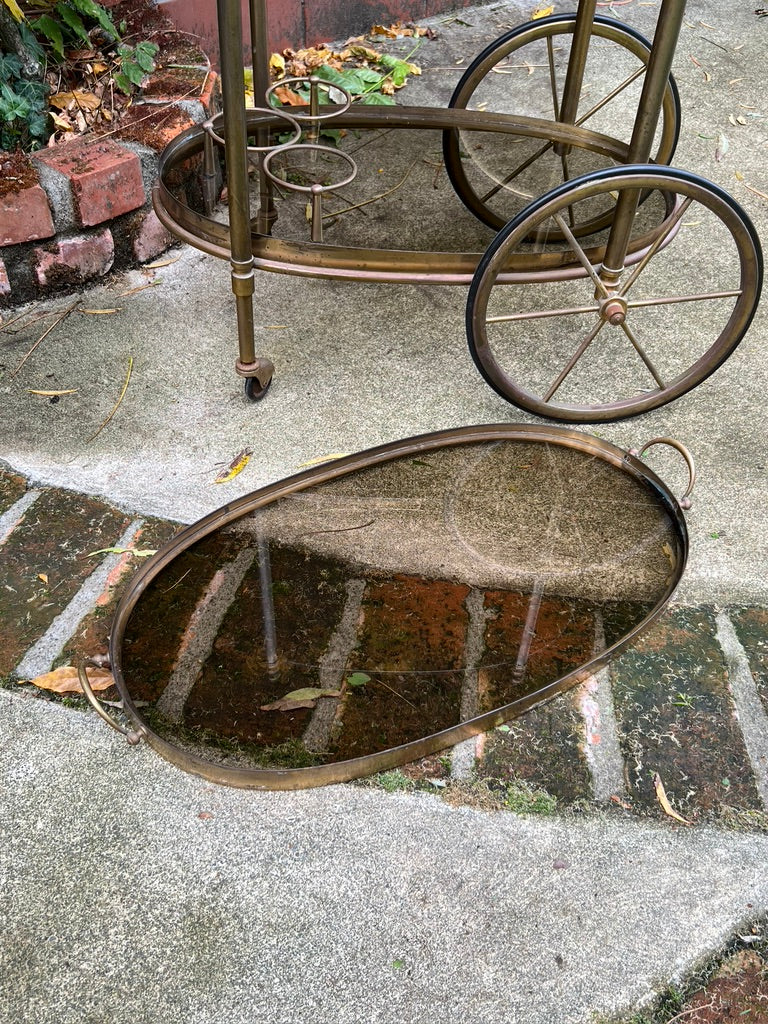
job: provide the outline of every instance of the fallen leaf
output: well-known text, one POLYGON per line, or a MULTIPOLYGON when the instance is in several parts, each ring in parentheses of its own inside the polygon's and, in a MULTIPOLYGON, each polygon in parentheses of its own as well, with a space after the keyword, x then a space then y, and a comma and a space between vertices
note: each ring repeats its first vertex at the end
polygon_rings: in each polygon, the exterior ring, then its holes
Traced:
POLYGON ((275 89, 275 96, 284 104, 292 106, 307 106, 307 100, 296 92, 286 86, 282 86, 275 89))
POLYGON ((279 76, 283 75, 285 72, 285 59, 280 53, 272 53, 269 60, 269 66, 271 71, 279 76))
MULTIPOLYGON (((51 692, 60 693, 83 693, 78 676, 78 669, 72 666, 61 667, 30 680, 31 684, 51 692)), ((94 691, 106 690, 115 684, 113 676, 107 669, 90 668, 86 669, 88 681, 94 691)))
POLYGON ((86 557, 92 557, 104 554, 129 554, 138 557, 149 557, 156 554, 156 549, 134 549, 122 547, 107 547, 107 548, 95 550, 87 554, 86 557))
POLYGON ((531 20, 535 20, 549 16, 554 12, 554 5, 550 5, 548 6, 540 6, 535 9, 530 16, 531 20))
POLYGON ((319 456, 308 461, 300 464, 298 468, 302 468, 316 465, 328 461, 330 461, 345 457, 351 453, 333 453, 327 455, 319 456))
POLYGON ((693 823, 684 818, 674 810, 667 797, 660 775, 655 772, 653 780, 655 790, 658 801, 667 815, 680 822, 687 825, 691 825, 693 823))
POLYGON ((92 111, 98 109, 101 105, 102 101, 99 97, 92 93, 79 91, 55 93, 48 98, 48 103, 62 110, 72 105, 92 111))
POLYGON ((306 687, 291 692, 275 702, 261 706, 260 711, 289 711, 306 708, 310 709, 314 708, 317 700, 324 697, 337 697, 341 695, 341 691, 315 688, 311 687, 306 687))
POLYGON ((715 160, 720 162, 727 153, 730 147, 729 139, 721 132, 718 137, 715 154, 715 160))
POLYGON ((197 816, 201 820, 210 820, 214 818, 213 812, 205 811, 200 811, 197 816))
POLYGON ((346 681, 349 686, 356 687, 365 685, 371 678, 369 675, 363 672, 355 672, 347 677, 346 681))
POLYGON ((176 256, 155 261, 144 265, 144 269, 157 269, 171 265, 179 260, 181 256, 176 256))
POLYGON ((382 25, 374 25, 370 31, 370 35, 382 35, 388 38, 397 38, 398 34, 395 30, 386 27, 382 25))
POLYGON ((253 453, 251 449, 244 448, 236 455, 227 467, 219 473, 214 482, 217 484, 228 482, 238 475, 247 465, 253 453))
POLYGON ((75 127, 69 119, 50 111, 50 116, 57 128, 63 131, 71 132, 75 130, 75 127))
POLYGON ((48 585, 49 581, 49 578, 47 574, 43 573, 38 573, 37 578, 41 580, 44 584, 48 585))
POLYGON ((47 397, 57 397, 69 394, 77 393, 77 389, 53 390, 27 389, 27 393, 47 397))

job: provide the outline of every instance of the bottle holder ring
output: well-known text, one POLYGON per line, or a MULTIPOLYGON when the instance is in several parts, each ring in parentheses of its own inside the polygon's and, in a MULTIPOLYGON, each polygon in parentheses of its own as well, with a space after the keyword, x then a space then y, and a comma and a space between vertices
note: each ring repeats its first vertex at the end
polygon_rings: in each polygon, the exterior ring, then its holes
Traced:
POLYGON ((356 176, 358 172, 357 164, 350 156, 334 148, 310 143, 302 143, 276 149, 268 154, 263 161, 263 169, 268 178, 280 187, 295 191, 317 195, 336 190, 350 183, 356 176), (283 179, 274 173, 270 166, 272 159, 283 150, 289 148, 292 154, 302 150, 317 154, 325 153, 345 161, 351 168, 349 175, 338 181, 325 185, 318 182, 310 185, 305 185, 283 179))
MULTIPOLYGON (((281 110, 271 107, 269 108, 248 108, 246 113, 266 114, 286 122, 286 128, 292 129, 292 136, 283 142, 277 144, 264 146, 254 145, 246 145, 246 151, 252 154, 273 153, 295 144, 302 135, 303 130, 297 119, 281 110)), ((213 118, 203 122, 202 128, 220 147, 226 148, 225 139, 215 131, 213 118)))
POLYGON ((271 106, 271 99, 279 88, 292 85, 308 85, 310 89, 309 113, 300 113, 301 106, 291 106, 291 116, 300 123, 314 124, 337 116, 348 110, 352 102, 352 94, 343 87, 324 80, 316 75, 286 78, 282 79, 269 87, 265 94, 267 104, 271 106), (340 93, 344 98, 344 103, 335 105, 335 109, 326 113, 320 113, 319 95, 321 91, 325 91, 331 100, 331 92, 340 93))

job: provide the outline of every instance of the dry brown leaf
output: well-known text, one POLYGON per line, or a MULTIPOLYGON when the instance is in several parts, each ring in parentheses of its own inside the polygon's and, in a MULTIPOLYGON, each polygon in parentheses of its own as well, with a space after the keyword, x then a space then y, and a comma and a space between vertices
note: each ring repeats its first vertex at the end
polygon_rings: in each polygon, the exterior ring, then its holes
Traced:
POLYGON ((306 100, 300 95, 285 85, 274 90, 276 97, 283 103, 292 106, 306 106, 306 100))
MULTIPOLYGON (((78 669, 72 666, 61 667, 30 680, 32 684, 42 689, 57 693, 79 693, 83 692, 78 676, 78 669)), ((88 667, 87 672, 87 677, 94 691, 106 690, 115 684, 111 672, 105 669, 88 667)))
POLYGON ((44 584, 48 585, 49 581, 49 578, 47 574, 43 573, 39 573, 38 575, 38 579, 40 579, 44 584))
POLYGON ((655 773, 653 780, 655 790, 658 801, 667 815, 680 822, 687 825, 693 824, 676 812, 670 803, 665 791, 660 775, 655 773))
POLYGON ((79 108, 84 108, 91 111, 98 109, 101 105, 101 99, 93 93, 74 90, 76 91, 55 93, 50 97, 48 103, 62 110, 66 109, 72 105, 79 108))
POLYGON ((388 38, 397 38, 398 33, 391 28, 388 28, 382 25, 374 25, 369 33, 372 35, 382 35, 388 38))

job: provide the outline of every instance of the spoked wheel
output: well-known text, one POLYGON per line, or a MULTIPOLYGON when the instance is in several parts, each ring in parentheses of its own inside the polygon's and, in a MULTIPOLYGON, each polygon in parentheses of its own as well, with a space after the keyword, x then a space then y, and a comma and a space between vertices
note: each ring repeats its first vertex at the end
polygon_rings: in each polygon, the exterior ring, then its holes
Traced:
MULTIPOLYGON (((443 148, 446 170, 456 193, 472 213, 493 229, 499 230, 534 198, 565 180, 605 167, 607 158, 586 150, 491 132, 462 132, 455 129, 444 131, 443 148)), ((472 110, 520 114, 550 121, 558 121, 576 15, 555 15, 519 26, 490 44, 471 64, 456 87, 448 106, 472 110)), ((576 124, 629 143, 651 45, 642 35, 612 19, 598 16, 593 23, 576 124)), ((664 95, 652 160, 665 165, 672 160, 680 128, 680 105, 676 85, 670 76, 664 95)), ((570 225, 577 237, 607 225, 610 217, 604 213, 601 220, 581 223, 571 216, 570 225)))
POLYGON ((467 300, 467 333, 472 357, 487 382, 504 398, 537 415, 573 422, 614 421, 659 407, 698 386, 730 355, 748 328, 757 306, 762 282, 762 255, 754 226, 736 201, 717 186, 686 171, 649 165, 635 165, 596 172, 564 184, 536 200, 497 235, 478 266, 467 300), (649 196, 632 221, 632 238, 646 234, 651 223, 653 243, 635 253, 621 271, 610 276, 591 264, 585 248, 568 228, 569 211, 583 221, 609 196, 613 202, 625 189, 649 196), (556 229, 568 237, 561 244, 563 265, 580 263, 582 276, 575 278, 572 269, 512 286, 502 284, 509 262, 531 253, 556 229), (663 215, 673 196, 674 212, 663 215))

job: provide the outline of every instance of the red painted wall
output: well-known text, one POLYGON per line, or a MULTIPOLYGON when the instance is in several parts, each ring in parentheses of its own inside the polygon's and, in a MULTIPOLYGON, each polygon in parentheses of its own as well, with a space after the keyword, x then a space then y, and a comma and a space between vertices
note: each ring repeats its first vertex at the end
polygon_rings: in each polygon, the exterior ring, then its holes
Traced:
MULTIPOLYGON (((365 32, 375 24, 390 24, 396 21, 416 21, 457 7, 466 6, 470 0, 356 0, 352 3, 346 3, 342 0, 268 0, 267 5, 271 50, 281 50, 287 47, 299 48, 333 40, 340 40, 365 32)), ((158 0, 161 10, 171 18, 178 28, 198 36, 202 47, 215 63, 218 59, 216 0, 158 0)), ((244 19, 244 34, 248 37, 247 0, 241 0, 244 19)))

